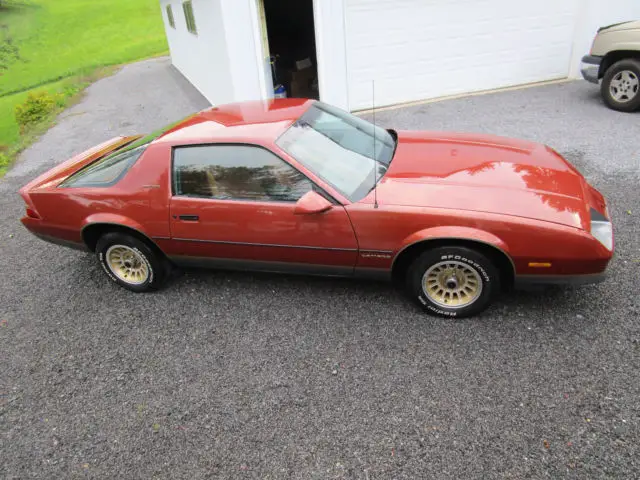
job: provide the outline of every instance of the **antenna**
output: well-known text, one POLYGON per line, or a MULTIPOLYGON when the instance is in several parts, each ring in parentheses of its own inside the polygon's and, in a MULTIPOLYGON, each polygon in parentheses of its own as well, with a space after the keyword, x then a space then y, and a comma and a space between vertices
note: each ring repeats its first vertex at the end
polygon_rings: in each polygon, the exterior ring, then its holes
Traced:
POLYGON ((374 129, 373 130, 373 157, 374 163, 374 184, 373 188, 374 192, 374 209, 378 209, 377 194, 377 170, 378 168, 376 152, 376 129, 377 131, 375 116, 375 82, 376 81, 372 80, 372 113, 374 129))

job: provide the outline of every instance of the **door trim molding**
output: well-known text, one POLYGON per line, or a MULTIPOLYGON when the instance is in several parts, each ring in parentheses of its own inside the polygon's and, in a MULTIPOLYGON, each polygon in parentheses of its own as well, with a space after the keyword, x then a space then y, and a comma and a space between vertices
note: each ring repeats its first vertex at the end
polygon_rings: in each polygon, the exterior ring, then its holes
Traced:
POLYGON ((310 264, 302 263, 237 259, 206 257, 186 256, 181 255, 177 256, 170 256, 169 259, 177 265, 185 267, 201 267, 228 270, 232 270, 295 274, 308 275, 352 277, 354 274, 354 266, 349 267, 333 265, 310 264))
POLYGON ((290 248, 299 249, 323 250, 336 251, 355 252, 359 250, 353 248, 343 248, 331 247, 309 246, 297 245, 275 244, 256 243, 248 242, 239 242, 215 240, 181 238, 172 238, 172 240, 177 241, 190 242, 219 244, 258 247, 290 248))

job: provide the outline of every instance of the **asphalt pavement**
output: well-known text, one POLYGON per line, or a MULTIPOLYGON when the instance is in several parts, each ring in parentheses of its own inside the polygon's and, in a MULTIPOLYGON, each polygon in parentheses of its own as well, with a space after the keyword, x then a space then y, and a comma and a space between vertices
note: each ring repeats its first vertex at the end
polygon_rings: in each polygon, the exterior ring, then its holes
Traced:
POLYGON ((547 143, 569 158, 608 199, 615 223, 617 252, 605 283, 581 288, 511 293, 478 318, 456 321, 427 316, 393 287, 383 283, 242 273, 189 271, 173 279, 166 289, 154 294, 132 294, 110 283, 92 256, 45 243, 30 235, 19 222, 24 206, 16 191, 28 180, 66 158, 116 134, 148 132, 207 105, 163 58, 131 65, 89 87, 85 100, 67 111, 57 125, 28 150, 0 184, 0 478, 343 479, 638 478, 640 462, 640 114, 615 113, 603 106, 595 86, 579 81, 485 95, 378 112, 377 122, 398 128, 474 131, 521 137, 547 143))

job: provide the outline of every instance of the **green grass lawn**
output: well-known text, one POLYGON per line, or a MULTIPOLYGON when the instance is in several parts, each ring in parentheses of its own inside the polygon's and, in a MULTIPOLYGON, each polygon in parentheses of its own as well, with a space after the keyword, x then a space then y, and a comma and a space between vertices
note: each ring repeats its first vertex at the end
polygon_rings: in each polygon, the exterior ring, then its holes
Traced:
POLYGON ((0 112, 7 111, 13 112, 14 106, 23 103, 31 92, 45 91, 55 96, 61 104, 55 108, 48 116, 38 123, 21 132, 13 115, 0 115, 0 132, 4 132, 5 139, 0 150, 0 176, 1 178, 17 155, 54 124, 56 116, 68 106, 80 98, 79 93, 91 83, 102 76, 111 72, 113 68, 106 67, 95 70, 92 76, 75 76, 22 92, 0 97, 0 112))
POLYGON ((13 114, 13 110, 15 105, 25 100, 27 96, 27 92, 25 92, 3 97, 0 97, 0 137, 3 144, 8 145, 13 144, 19 140, 19 130, 13 114))
POLYGON ((0 146, 10 147, 20 140, 20 132, 14 118, 14 106, 26 98, 28 89, 43 88, 56 93, 60 88, 58 81, 69 77, 86 76, 98 67, 124 63, 164 53, 167 47, 158 0, 3 0, 0 9, 0 146))

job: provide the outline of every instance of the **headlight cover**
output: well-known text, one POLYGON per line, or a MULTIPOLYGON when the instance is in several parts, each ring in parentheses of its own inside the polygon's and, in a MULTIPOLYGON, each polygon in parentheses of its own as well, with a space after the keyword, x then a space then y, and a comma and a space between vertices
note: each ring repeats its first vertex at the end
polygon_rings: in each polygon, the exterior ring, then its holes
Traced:
POLYGON ((611 222, 607 221, 593 220, 591 222, 591 235, 595 238, 610 251, 614 250, 613 249, 613 231, 611 222))

